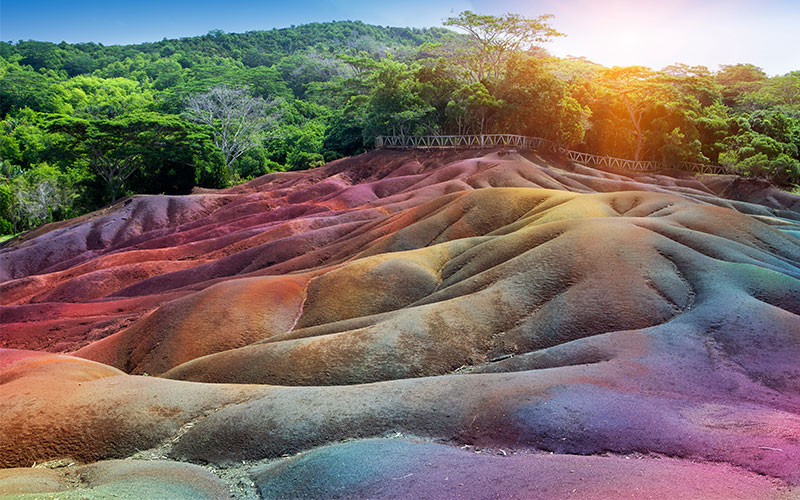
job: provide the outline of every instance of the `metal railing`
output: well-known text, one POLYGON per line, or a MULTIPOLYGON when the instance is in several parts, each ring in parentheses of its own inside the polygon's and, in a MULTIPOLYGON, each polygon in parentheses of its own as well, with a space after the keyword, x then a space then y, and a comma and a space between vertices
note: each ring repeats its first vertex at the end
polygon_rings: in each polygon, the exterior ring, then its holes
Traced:
MULTIPOLYGON (((574 162, 619 169, 648 172, 661 170, 669 167, 661 162, 655 161, 640 161, 604 156, 569 150, 560 146, 549 140, 537 137, 531 137, 512 134, 481 134, 475 135, 377 136, 375 140, 375 146, 379 149, 441 149, 452 148, 479 149, 509 146, 524 150, 544 150, 562 154, 574 162)), ((699 173, 718 174, 729 173, 725 167, 698 163, 683 162, 678 165, 680 169, 699 173)))

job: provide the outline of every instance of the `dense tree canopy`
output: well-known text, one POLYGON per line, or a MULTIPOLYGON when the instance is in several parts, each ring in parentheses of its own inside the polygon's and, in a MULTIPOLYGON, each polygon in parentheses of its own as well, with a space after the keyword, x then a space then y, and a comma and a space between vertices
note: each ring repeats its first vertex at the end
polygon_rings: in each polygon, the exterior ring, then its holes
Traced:
POLYGON ((357 22, 316 23, 289 28, 233 34, 215 30, 202 36, 123 46, 92 43, 0 42, 0 233, 14 233, 43 223, 93 210, 119 197, 136 193, 188 193, 194 186, 225 187, 275 170, 302 169, 371 148, 375 135, 513 133, 545 137, 564 146, 593 153, 633 159, 658 160, 676 166, 685 161, 723 164, 742 174, 763 177, 788 187, 800 181, 800 71, 771 77, 752 64, 723 65, 717 70, 677 63, 658 71, 641 67, 607 68, 582 58, 553 58, 539 45, 561 34, 550 26, 551 15, 528 18, 513 14, 486 16, 467 11, 445 20, 447 28, 421 29, 379 27, 357 22), (270 132, 253 134, 244 149, 230 150, 219 143, 219 119, 190 121, 189 99, 220 88, 235 88, 256 102, 273 102, 281 111, 270 122, 270 132))
POLYGON ((131 114, 112 118, 95 118, 85 119, 68 117, 61 115, 54 116, 48 125, 49 130, 67 137, 64 148, 74 153, 75 157, 83 159, 105 184, 111 201, 115 201, 122 192, 126 181, 140 169, 153 159, 153 152, 168 155, 171 148, 191 148, 187 141, 191 134, 185 122, 177 117, 148 112, 131 114))
POLYGON ((451 53, 458 56, 469 76, 473 81, 496 80, 500 78, 510 57, 518 52, 531 49, 533 44, 546 42, 555 37, 564 35, 551 27, 548 22, 552 15, 543 15, 536 18, 526 18, 516 14, 506 14, 502 16, 480 15, 470 11, 464 11, 457 16, 446 19, 443 24, 459 28, 466 32, 468 36, 467 44, 460 40, 452 46, 451 53))
POLYGON ((261 142, 261 133, 265 130, 273 127, 280 115, 275 101, 269 102, 260 97, 252 96, 247 89, 223 85, 210 89, 206 92, 188 98, 184 116, 194 122, 205 125, 211 129, 215 146, 220 150, 225 161, 225 168, 230 170, 231 164, 249 150, 258 146, 261 142))

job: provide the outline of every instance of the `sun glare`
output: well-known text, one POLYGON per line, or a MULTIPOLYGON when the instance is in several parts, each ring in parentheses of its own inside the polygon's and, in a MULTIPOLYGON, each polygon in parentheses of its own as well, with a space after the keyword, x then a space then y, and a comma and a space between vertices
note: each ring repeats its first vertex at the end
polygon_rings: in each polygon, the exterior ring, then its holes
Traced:
POLYGON ((565 51, 584 56, 591 60, 609 66, 641 65, 659 69, 665 59, 672 59, 677 49, 685 47, 685 19, 681 19, 678 6, 653 3, 644 8, 642 3, 634 3, 628 0, 619 0, 602 3, 583 1, 567 4, 554 5, 555 17, 564 23, 558 27, 569 34, 566 38, 555 41, 552 46, 556 53, 565 51))
POLYGON ((614 65, 645 65, 648 58, 649 48, 642 42, 643 34, 631 28, 610 30, 607 37, 600 39, 594 49, 598 55, 609 61, 614 65))

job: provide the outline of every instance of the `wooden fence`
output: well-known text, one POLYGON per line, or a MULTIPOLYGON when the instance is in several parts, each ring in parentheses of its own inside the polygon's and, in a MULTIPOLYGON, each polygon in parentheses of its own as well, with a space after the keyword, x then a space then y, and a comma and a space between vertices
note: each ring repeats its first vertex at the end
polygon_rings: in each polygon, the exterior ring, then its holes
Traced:
MULTIPOLYGON (((375 140, 375 148, 396 149, 443 149, 450 148, 479 149, 501 147, 512 147, 522 150, 531 150, 548 151, 562 154, 574 162, 610 168, 649 172, 661 170, 669 167, 657 161, 639 161, 603 156, 568 150, 546 139, 509 134, 481 134, 475 135, 386 136, 378 136, 375 140)), ((714 174, 730 173, 722 166, 683 162, 679 165, 680 169, 699 173, 714 174)))

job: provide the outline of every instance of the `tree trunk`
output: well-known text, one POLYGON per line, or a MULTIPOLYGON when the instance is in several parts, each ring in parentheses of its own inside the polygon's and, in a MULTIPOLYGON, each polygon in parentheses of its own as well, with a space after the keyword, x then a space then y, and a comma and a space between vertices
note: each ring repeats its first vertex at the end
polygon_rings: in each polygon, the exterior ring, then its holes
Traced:
POLYGON ((634 152, 634 158, 635 162, 640 160, 641 152, 643 145, 643 140, 642 133, 640 129, 637 129, 637 135, 636 148, 634 152))
POLYGON ((641 125, 641 120, 643 109, 636 110, 631 104, 627 96, 623 96, 625 104, 630 116, 631 122, 634 127, 636 136, 636 145, 634 153, 634 161, 640 161, 641 152, 643 145, 643 133, 641 125))

